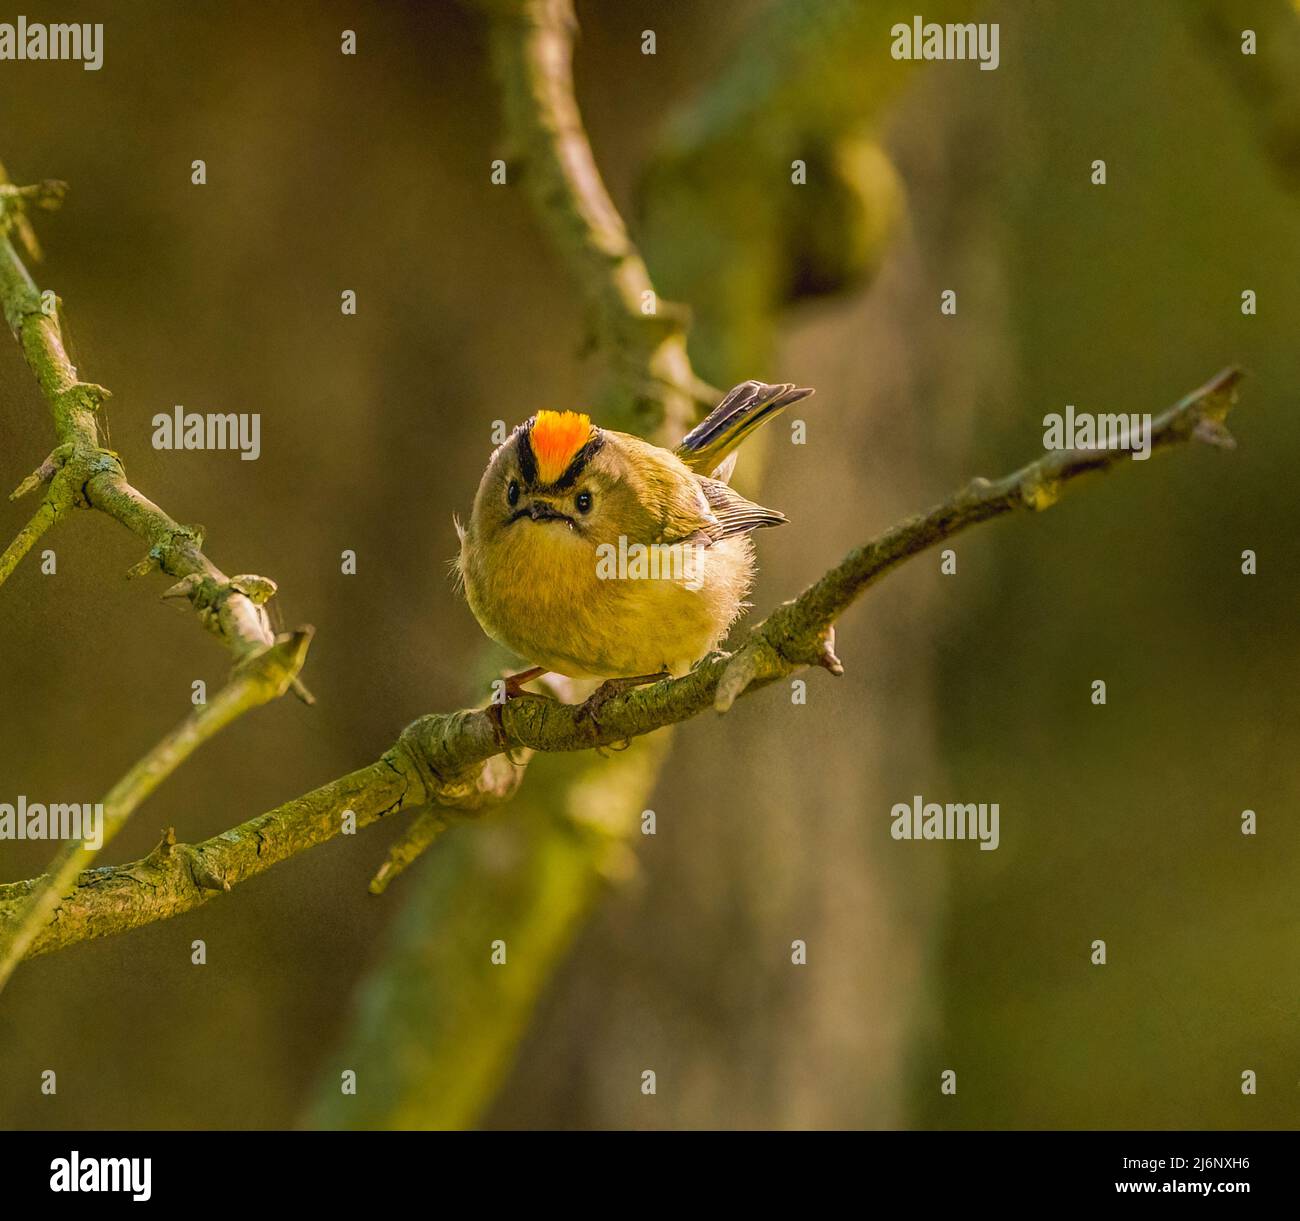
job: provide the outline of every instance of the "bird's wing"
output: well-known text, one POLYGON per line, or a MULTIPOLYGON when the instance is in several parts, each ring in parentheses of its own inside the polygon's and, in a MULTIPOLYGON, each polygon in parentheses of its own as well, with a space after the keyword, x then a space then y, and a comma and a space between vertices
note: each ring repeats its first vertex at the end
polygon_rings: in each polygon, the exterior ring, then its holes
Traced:
POLYGON ((785 523, 788 519, 780 512, 766 508, 744 498, 725 483, 708 477, 697 477, 716 524, 705 527, 705 531, 713 543, 739 534, 746 534, 756 529, 785 523))
POLYGON ((655 505, 657 519, 650 526, 651 541, 670 544, 685 543, 708 547, 728 538, 749 533, 754 529, 786 522, 784 515, 747 500, 720 479, 685 471, 676 462, 656 463, 653 447, 645 446, 645 459, 640 468, 641 476, 650 476, 662 469, 663 477, 654 495, 642 496, 643 503, 655 505))

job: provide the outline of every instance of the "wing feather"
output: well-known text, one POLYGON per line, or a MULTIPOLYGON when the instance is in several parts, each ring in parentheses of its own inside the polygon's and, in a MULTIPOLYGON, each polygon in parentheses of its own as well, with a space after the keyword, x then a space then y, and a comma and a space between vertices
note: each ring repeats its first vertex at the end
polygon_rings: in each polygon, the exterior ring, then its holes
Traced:
POLYGON ((707 531, 714 542, 737 535, 749 533, 756 529, 783 524, 788 520, 782 513, 762 506, 748 500, 736 492, 726 483, 707 477, 697 477, 716 524, 707 531))

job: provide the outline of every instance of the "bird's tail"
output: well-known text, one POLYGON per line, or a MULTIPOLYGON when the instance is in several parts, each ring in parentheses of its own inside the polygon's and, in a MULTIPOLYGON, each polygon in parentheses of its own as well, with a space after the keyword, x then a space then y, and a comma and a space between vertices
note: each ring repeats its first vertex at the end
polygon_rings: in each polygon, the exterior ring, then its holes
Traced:
POLYGON ((814 393, 813 389, 797 387, 791 383, 769 384, 748 380, 732 389, 712 412, 682 440, 675 452, 684 463, 698 472, 708 475, 716 471, 751 433, 786 407, 814 393))

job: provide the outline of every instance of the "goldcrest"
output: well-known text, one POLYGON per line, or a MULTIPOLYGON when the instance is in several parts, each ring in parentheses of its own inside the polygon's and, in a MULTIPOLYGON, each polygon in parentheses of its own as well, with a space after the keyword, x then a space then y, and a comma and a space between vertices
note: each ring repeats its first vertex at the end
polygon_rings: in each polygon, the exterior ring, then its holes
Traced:
POLYGON ((478 489, 467 527, 455 522, 462 546, 455 562, 470 608, 486 634, 534 666, 528 678, 549 670, 576 679, 625 679, 684 673, 719 644, 743 609, 755 569, 751 531, 784 523, 785 516, 741 497, 728 485, 739 444, 785 407, 813 393, 809 388, 749 381, 737 386, 672 452, 625 433, 593 426, 585 413, 541 411, 520 426, 493 452, 478 489))

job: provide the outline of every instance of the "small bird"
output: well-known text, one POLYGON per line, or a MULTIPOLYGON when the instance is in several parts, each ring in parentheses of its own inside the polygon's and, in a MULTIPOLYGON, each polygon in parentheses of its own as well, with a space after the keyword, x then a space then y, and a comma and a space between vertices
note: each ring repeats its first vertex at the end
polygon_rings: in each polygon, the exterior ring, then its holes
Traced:
POLYGON ((784 515, 744 499, 728 485, 739 444, 787 406, 814 393, 810 388, 748 381, 732 389, 718 406, 671 451, 624 433, 593 426, 586 413, 542 411, 518 427, 492 454, 476 495, 467 528, 455 521, 462 548, 454 563, 471 610, 487 635, 534 665, 507 680, 507 695, 519 695, 520 685, 550 671, 576 679, 601 678, 625 685, 685 673, 720 642, 743 609, 755 568, 750 532, 787 521, 784 515))

